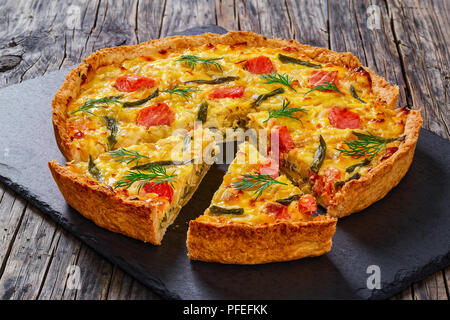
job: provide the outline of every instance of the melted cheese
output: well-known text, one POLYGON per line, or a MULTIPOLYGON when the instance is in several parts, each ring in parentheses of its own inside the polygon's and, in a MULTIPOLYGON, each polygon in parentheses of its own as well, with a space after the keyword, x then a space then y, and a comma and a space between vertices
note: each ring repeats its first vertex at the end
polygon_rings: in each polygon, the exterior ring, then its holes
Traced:
MULTIPOLYGON (((295 52, 286 53, 276 48, 250 48, 243 46, 216 45, 212 47, 204 47, 184 49, 171 49, 165 54, 156 54, 125 61, 119 65, 104 66, 98 69, 81 88, 79 96, 71 102, 68 108, 68 126, 74 148, 79 152, 80 158, 86 161, 90 154, 95 158, 108 150, 107 141, 109 135, 103 116, 117 118, 118 130, 116 148, 155 142, 171 135, 177 130, 182 129, 189 131, 193 129, 200 103, 206 100, 209 104, 207 118, 204 127, 223 129, 242 125, 242 121, 255 129, 270 128, 276 125, 286 125, 296 146, 285 158, 302 177, 308 178, 310 174, 309 169, 318 145, 318 136, 322 135, 327 144, 326 158, 320 170, 319 175, 329 168, 333 168, 341 172, 341 179, 345 180, 351 175, 344 170, 349 166, 357 163, 362 160, 344 156, 337 149, 342 148, 344 142, 354 139, 351 129, 336 129, 330 123, 328 116, 330 108, 335 107, 347 108, 361 117, 361 130, 386 138, 398 137, 403 134, 406 114, 397 110, 393 110, 383 104, 381 99, 373 94, 364 77, 356 77, 352 70, 330 64, 323 65, 320 70, 338 72, 338 89, 343 93, 316 91, 307 93, 311 88, 308 78, 315 69, 294 64, 284 64, 276 57, 280 53, 304 60, 311 60, 295 52), (107 97, 121 95, 120 101, 134 101, 147 97, 157 88, 161 90, 171 88, 176 84, 197 90, 187 99, 174 94, 162 93, 157 97, 136 108, 122 108, 120 104, 112 103, 91 109, 92 113, 76 112, 86 101, 107 97), (295 91, 279 83, 266 84, 260 75, 249 73, 243 67, 245 61, 263 55, 269 57, 278 73, 288 75, 295 91), (166 103, 175 113, 175 119, 171 125, 157 126, 146 128, 136 124, 136 118, 140 109, 161 102, 166 103), (113 85, 117 77, 127 74, 135 74, 152 78, 156 81, 156 87, 127 93, 117 91, 113 85), (270 110, 280 109, 284 99, 291 102, 290 107, 302 107, 307 111, 295 113, 301 121, 288 118, 278 118, 267 121, 270 110), (209 99, 208 94, 215 88, 223 88, 243 85, 246 89, 242 98, 209 99), (205 58, 220 58, 221 69, 198 64, 192 69, 184 63, 176 60, 185 55, 193 55, 205 58), (191 80, 210 79, 235 75, 237 80, 217 85, 183 83, 191 80), (285 93, 269 98, 256 108, 252 108, 251 104, 257 97, 280 87, 284 89, 285 93), (361 103, 350 94, 350 84, 354 86, 359 95, 367 104, 361 103)), ((116 164, 97 163, 103 172, 110 172, 108 183, 113 183, 112 174, 120 175, 122 168, 116 164)), ((354 172, 364 173, 379 162, 382 154, 372 159, 371 166, 359 168, 354 172)), ((394 142, 388 146, 397 146, 402 142, 394 142)))
MULTIPOLYGON (((169 175, 175 175, 175 179, 171 183, 174 190, 174 203, 178 203, 188 191, 196 187, 199 180, 204 172, 205 165, 202 159, 207 150, 214 153, 217 152, 215 144, 208 130, 202 130, 201 128, 193 133, 202 134, 202 146, 186 142, 193 138, 189 134, 187 141, 185 135, 174 135, 161 140, 157 143, 146 143, 127 147, 127 151, 136 152, 146 157, 140 160, 138 164, 141 165, 157 161, 163 161, 167 160, 181 162, 187 162, 191 160, 192 164, 172 165, 164 167, 169 175)), ((116 183, 122 179, 134 169, 131 168, 137 165, 137 161, 118 161, 111 152, 100 154, 98 158, 92 161, 100 172, 100 184, 115 188, 116 183)), ((125 197, 131 199, 139 199, 153 202, 161 200, 157 193, 145 192, 141 183, 135 183, 127 189, 119 188, 118 191, 125 197)), ((69 169, 76 174, 97 180, 89 171, 87 162, 79 162, 73 161, 68 164, 69 169)), ((165 200, 165 206, 170 205, 165 200)))
MULTIPOLYGON (((271 205, 278 207, 284 207, 275 201, 283 199, 302 193, 298 187, 294 186, 286 176, 280 175, 274 179, 281 183, 274 183, 264 190, 259 197, 256 197, 254 188, 246 190, 240 190, 233 187, 233 183, 235 183, 241 178, 243 174, 252 174, 259 172, 259 168, 263 165, 267 163, 268 159, 259 154, 255 147, 247 142, 241 144, 236 157, 230 165, 221 185, 215 193, 210 205, 218 206, 224 208, 240 208, 244 209, 244 213, 239 215, 227 214, 216 214, 207 209, 204 216, 199 217, 198 220, 203 221, 217 221, 224 222, 257 224, 272 223, 280 221, 275 212, 266 209, 271 205)), ((316 219, 323 219, 319 216, 315 217, 311 214, 302 213, 297 209, 298 201, 293 201, 283 209, 286 215, 280 220, 299 221, 308 221, 316 219)))

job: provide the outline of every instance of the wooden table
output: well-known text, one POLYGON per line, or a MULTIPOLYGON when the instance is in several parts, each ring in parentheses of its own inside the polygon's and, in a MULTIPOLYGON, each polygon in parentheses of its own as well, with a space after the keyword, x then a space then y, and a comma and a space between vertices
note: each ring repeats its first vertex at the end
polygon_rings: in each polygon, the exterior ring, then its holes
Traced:
MULTIPOLYGON (((293 38, 302 43, 324 47, 339 51, 351 51, 366 65, 400 88, 399 106, 422 107, 425 127, 446 138, 450 138, 449 122, 449 63, 450 1, 348 0, 257 0, 159 0, 107 1, 103 0, 55 1, 7 0, 0 3, 0 88, 39 76, 58 69, 77 64, 95 50, 107 47, 137 43, 166 36, 175 31, 206 24, 216 24, 231 30, 250 30, 270 37, 293 38)), ((5 299, 158 299, 158 296, 93 251, 11 191, 0 184, 0 298, 5 299), (69 265, 80 266, 82 286, 80 290, 71 289, 67 282, 69 265)), ((449 299, 450 267, 410 287, 394 298, 401 299, 449 299)))

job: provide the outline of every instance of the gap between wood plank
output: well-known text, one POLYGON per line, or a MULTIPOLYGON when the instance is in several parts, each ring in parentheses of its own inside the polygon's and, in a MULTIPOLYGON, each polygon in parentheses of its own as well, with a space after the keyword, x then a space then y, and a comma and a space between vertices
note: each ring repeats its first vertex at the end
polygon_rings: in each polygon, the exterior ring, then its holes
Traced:
MULTIPOLYGON (((12 248, 19 230, 22 223, 23 218, 28 207, 28 202, 24 201, 25 203, 24 207, 21 212, 19 220, 15 229, 13 235, 10 240, 6 253, 3 258, 3 261, 1 262, 0 271, 0 280, 2 279, 7 263, 12 248)), ((10 212, 11 212, 14 205, 15 204, 17 195, 14 195, 15 197, 13 204, 11 205, 10 212)), ((2 201, 4 196, 3 194, 2 201)))

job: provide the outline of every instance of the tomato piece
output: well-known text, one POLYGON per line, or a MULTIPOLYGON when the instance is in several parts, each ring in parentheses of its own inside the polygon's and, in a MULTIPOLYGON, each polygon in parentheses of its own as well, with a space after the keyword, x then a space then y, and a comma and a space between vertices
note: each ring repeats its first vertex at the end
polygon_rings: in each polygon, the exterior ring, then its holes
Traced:
POLYGON ((310 183, 314 185, 319 179, 319 175, 315 173, 311 173, 311 176, 310 174, 309 179, 310 183))
POLYGON ((284 153, 289 151, 295 147, 295 145, 289 131, 285 125, 281 126, 275 126, 272 128, 271 135, 277 135, 278 133, 279 145, 279 151, 280 153, 284 153))
POLYGON ((288 47, 283 47, 280 49, 286 52, 298 52, 298 49, 294 47, 286 46, 288 47))
POLYGON ((209 95, 209 99, 214 99, 231 98, 235 99, 236 98, 240 98, 244 95, 245 87, 241 86, 237 86, 235 87, 221 88, 217 88, 212 90, 209 95))
POLYGON ((269 215, 276 216, 274 217, 278 220, 283 219, 288 219, 290 216, 287 210, 287 207, 281 204, 274 202, 270 202, 264 205, 263 212, 269 215))
POLYGON ((73 137, 76 139, 80 139, 84 137, 86 135, 82 132, 84 131, 76 130, 75 129, 73 137))
MULTIPOLYGON (((311 72, 308 80, 311 87, 314 87, 320 85, 324 85, 326 81, 327 82, 333 82, 337 87, 338 83, 338 77, 337 79, 338 72, 336 71, 321 71, 323 70, 318 71, 316 70, 311 72)), ((332 92, 332 90, 319 90, 321 91, 332 92)))
POLYGON ((136 91, 142 88, 151 88, 155 86, 155 80, 152 79, 147 77, 135 75, 125 75, 116 79, 116 80, 113 86, 119 91, 124 92, 131 92, 136 91))
POLYGON ((275 71, 275 69, 272 63, 271 59, 265 56, 261 56, 247 60, 245 64, 244 65, 244 69, 254 74, 267 74, 271 73, 275 71))
POLYGON ((259 170, 261 174, 269 175, 270 176, 275 179, 276 178, 278 177, 279 173, 279 166, 277 162, 273 159, 269 159, 266 163, 260 166, 259 170))
POLYGON ((307 214, 314 214, 317 210, 317 204, 314 197, 310 194, 306 194, 301 197, 298 202, 298 208, 299 212, 307 214))
POLYGON ((148 128, 152 126, 166 125, 170 125, 174 121, 175 117, 175 113, 167 104, 163 103, 158 103, 158 104, 141 109, 138 114, 136 120, 136 124, 147 127, 148 128))
POLYGON ((336 128, 341 129, 349 128, 354 129, 360 128, 360 117, 358 114, 348 110, 347 108, 339 108, 335 107, 330 109, 328 116, 331 125, 336 128))
POLYGON ((172 187, 168 182, 164 182, 156 184, 156 185, 150 181, 149 183, 145 184, 143 188, 144 188, 145 192, 158 194, 159 197, 166 197, 170 203, 172 202, 174 191, 172 187))
POLYGON ((315 194, 320 195, 325 198, 330 198, 334 193, 334 183, 338 181, 341 176, 341 172, 334 168, 326 168, 322 174, 318 176, 314 176, 314 182, 313 190, 315 194))
POLYGON ((381 162, 382 161, 389 158, 391 156, 398 150, 398 147, 388 147, 390 148, 386 148, 385 152, 381 158, 381 162))

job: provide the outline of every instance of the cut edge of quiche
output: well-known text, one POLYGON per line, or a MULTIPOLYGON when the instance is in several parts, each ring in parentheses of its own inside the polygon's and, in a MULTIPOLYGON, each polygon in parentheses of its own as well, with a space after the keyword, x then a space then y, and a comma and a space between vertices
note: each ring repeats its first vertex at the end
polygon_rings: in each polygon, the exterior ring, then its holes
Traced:
MULTIPOLYGON (((385 197, 389 191, 397 185, 406 174, 412 162, 419 134, 423 120, 420 114, 420 110, 409 110, 406 120, 404 134, 404 139, 399 145, 397 151, 387 158, 374 166, 371 170, 359 176, 358 179, 350 179, 337 190, 331 199, 323 197, 321 194, 314 193, 317 200, 320 205, 327 209, 327 213, 331 216, 341 218, 363 210, 377 201, 385 197)), ((309 178, 291 169, 287 161, 281 160, 281 171, 299 185, 304 184, 304 180, 309 178)))
POLYGON ((202 146, 190 144, 190 153, 183 150, 186 143, 186 136, 190 142, 195 131, 185 135, 171 136, 157 142, 133 146, 115 151, 102 154, 95 160, 91 159, 87 162, 80 162, 72 161, 63 166, 54 161, 48 163, 51 173, 66 201, 76 210, 99 226, 114 232, 157 245, 161 244, 164 235, 168 227, 173 223, 182 207, 188 202, 204 177, 210 166, 207 161, 197 161, 196 156, 201 152, 203 157, 207 153, 213 156, 218 150, 208 130, 197 129, 203 135, 202 146))
POLYGON ((214 195, 210 206, 203 215, 190 222, 187 239, 188 255, 190 259, 231 264, 257 264, 298 259, 310 256, 318 256, 330 251, 336 226, 337 218, 316 214, 317 206, 313 195, 302 193, 286 176, 278 174, 278 167, 274 161, 259 154, 255 147, 247 142, 243 142, 240 147, 236 157, 230 165, 221 185, 214 195))

